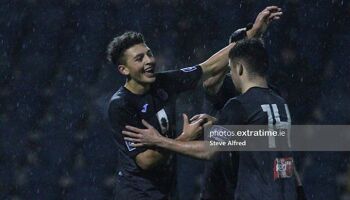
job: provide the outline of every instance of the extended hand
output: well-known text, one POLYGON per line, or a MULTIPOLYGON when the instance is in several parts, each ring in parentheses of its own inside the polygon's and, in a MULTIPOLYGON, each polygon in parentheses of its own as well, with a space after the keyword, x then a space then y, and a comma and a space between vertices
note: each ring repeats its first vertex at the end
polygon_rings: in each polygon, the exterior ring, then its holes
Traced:
POLYGON ((191 120, 191 124, 190 122, 187 115, 185 114, 183 114, 183 131, 181 136, 184 140, 188 140, 187 141, 196 139, 199 136, 203 129, 203 124, 206 122, 204 121, 206 120, 202 119, 191 120))
POLYGON ((198 114, 194 116, 190 119, 191 121, 202 120, 200 119, 204 120, 205 123, 202 125, 205 127, 209 126, 216 122, 217 120, 216 118, 207 114, 198 114))
POLYGON ((125 135, 124 139, 128 141, 133 142, 132 146, 137 147, 148 146, 152 146, 157 144, 161 139, 163 137, 154 127, 144 120, 142 120, 143 125, 148 129, 141 129, 131 126, 126 126, 127 131, 123 131, 121 132, 125 135))
POLYGON ((253 26, 252 29, 251 29, 247 32, 248 38, 256 37, 260 37, 266 30, 271 21, 279 20, 283 13, 281 8, 280 8, 276 6, 270 6, 268 7, 267 7, 262 11, 257 16, 253 26))

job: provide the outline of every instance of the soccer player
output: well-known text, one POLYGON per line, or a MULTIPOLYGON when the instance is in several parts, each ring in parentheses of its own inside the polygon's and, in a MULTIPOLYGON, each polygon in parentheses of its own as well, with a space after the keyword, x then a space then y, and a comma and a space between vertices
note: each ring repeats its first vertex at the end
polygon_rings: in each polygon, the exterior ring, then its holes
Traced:
MULTIPOLYGON (((113 39, 108 48, 108 58, 116 65, 119 72, 126 77, 126 83, 113 96, 110 101, 108 112, 110 121, 115 134, 113 134, 118 146, 119 153, 118 158, 119 170, 117 176, 116 199, 120 200, 127 199, 150 199, 154 200, 163 199, 168 199, 173 177, 173 156, 163 149, 155 147, 134 147, 132 142, 126 141, 121 133, 124 129, 125 125, 130 125, 140 128, 144 127, 140 119, 146 119, 156 131, 166 137, 173 138, 177 141, 186 141, 194 139, 191 134, 182 134, 176 138, 174 132, 175 127, 173 106, 178 94, 195 88, 200 79, 215 76, 225 70, 228 63, 228 52, 235 44, 231 44, 221 50, 204 62, 198 65, 177 70, 155 73, 156 62, 151 51, 145 42, 143 36, 139 33, 131 32, 127 32, 113 39)), ((281 14, 280 10, 277 6, 268 7, 269 11, 264 16, 257 19, 252 29, 247 32, 248 37, 252 37, 261 33, 270 21, 277 19, 281 14)), ((197 132, 199 125, 204 120, 200 119, 191 124, 187 123, 184 127, 184 132, 197 132)), ((188 122, 187 116, 184 114, 184 122, 188 122)))
MULTIPOLYGON (((241 95, 231 99, 226 103, 216 123, 222 125, 267 125, 290 126, 291 122, 289 111, 285 100, 267 86, 266 74, 268 67, 268 56, 262 42, 257 39, 249 39, 238 42, 230 51, 229 55, 232 81, 241 95)), ((270 200, 293 200, 297 199, 296 183, 295 176, 293 176, 293 158, 291 152, 239 152, 236 158, 227 161, 229 162, 239 161, 237 163, 230 163, 235 166, 225 168, 223 171, 232 169, 237 171, 238 176, 234 186, 234 199, 240 199, 249 200, 253 199, 270 200), (279 168, 278 165, 285 165, 285 168, 279 168)), ((206 141, 175 141, 171 139, 163 137, 149 124, 145 121, 142 121, 148 129, 141 129, 127 126, 128 131, 122 132, 127 135, 126 140, 135 142, 134 147, 141 147, 147 145, 155 145, 159 147, 194 157, 204 159, 209 159, 216 153, 209 148, 206 141)), ((214 121, 212 117, 206 116, 210 121, 214 121)), ((194 118, 201 118, 201 116, 197 116, 194 118)), ((199 134, 194 131, 194 135, 199 134)), ((268 143, 272 146, 276 145, 268 143)))

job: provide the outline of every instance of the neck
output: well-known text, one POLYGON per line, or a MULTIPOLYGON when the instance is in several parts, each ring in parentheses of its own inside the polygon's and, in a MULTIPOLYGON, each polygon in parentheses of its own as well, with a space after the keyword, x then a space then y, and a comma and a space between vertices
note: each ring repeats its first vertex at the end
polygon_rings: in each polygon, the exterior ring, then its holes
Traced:
POLYGON ((258 77, 254 78, 254 80, 249 80, 244 83, 241 88, 242 88, 242 94, 249 90, 250 88, 255 87, 268 88, 268 84, 267 83, 266 78, 262 77, 258 77))
POLYGON ((135 94, 143 94, 147 92, 150 88, 150 84, 143 84, 139 83, 132 79, 129 80, 128 79, 124 86, 126 88, 130 91, 135 94))

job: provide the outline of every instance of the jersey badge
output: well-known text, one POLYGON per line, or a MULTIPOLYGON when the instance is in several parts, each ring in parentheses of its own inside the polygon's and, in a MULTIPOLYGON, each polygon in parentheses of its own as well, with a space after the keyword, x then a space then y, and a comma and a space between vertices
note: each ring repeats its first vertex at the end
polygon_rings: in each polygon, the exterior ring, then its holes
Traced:
POLYGON ((276 158, 274 162, 274 167, 273 171, 274 175, 274 180, 276 180, 282 178, 289 178, 293 176, 294 172, 294 162, 292 157, 287 157, 283 158, 276 158))

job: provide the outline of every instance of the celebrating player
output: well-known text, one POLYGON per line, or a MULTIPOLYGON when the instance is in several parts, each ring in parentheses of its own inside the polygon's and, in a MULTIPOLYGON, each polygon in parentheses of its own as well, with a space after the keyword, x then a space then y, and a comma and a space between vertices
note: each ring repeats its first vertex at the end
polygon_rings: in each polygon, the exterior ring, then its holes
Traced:
MULTIPOLYGON (((226 70, 228 62, 228 52, 235 44, 233 43, 224 48, 202 63, 198 65, 177 70, 159 73, 155 73, 156 62, 151 51, 146 44, 141 33, 127 32, 113 39, 108 48, 108 58, 116 65, 119 72, 126 77, 126 82, 111 98, 108 112, 111 124, 115 133, 114 137, 118 146, 119 153, 118 158, 119 170, 117 178, 116 194, 116 198, 120 200, 127 199, 150 199, 155 200, 168 198, 171 187, 173 173, 172 155, 163 149, 145 146, 141 147, 135 147, 133 143, 124 139, 121 133, 124 129, 125 125, 131 125, 137 128, 144 128, 141 119, 147 120, 149 124, 158 133, 168 138, 175 138, 174 108, 173 107, 177 94, 194 88, 203 75, 204 79, 210 77, 214 77, 226 70)), ((278 18, 282 14, 277 6, 268 7, 269 11, 265 13, 264 17, 257 19, 252 28, 247 32, 247 36, 251 38, 260 34, 265 30, 268 23, 273 20, 278 18)), ((185 123, 184 129, 185 133, 174 139, 177 141, 187 141, 193 139, 193 135, 188 133, 197 132, 200 128, 199 124, 203 124, 203 119, 199 119, 192 123, 185 123)), ((184 114, 184 121, 188 122, 187 116, 184 114)))

